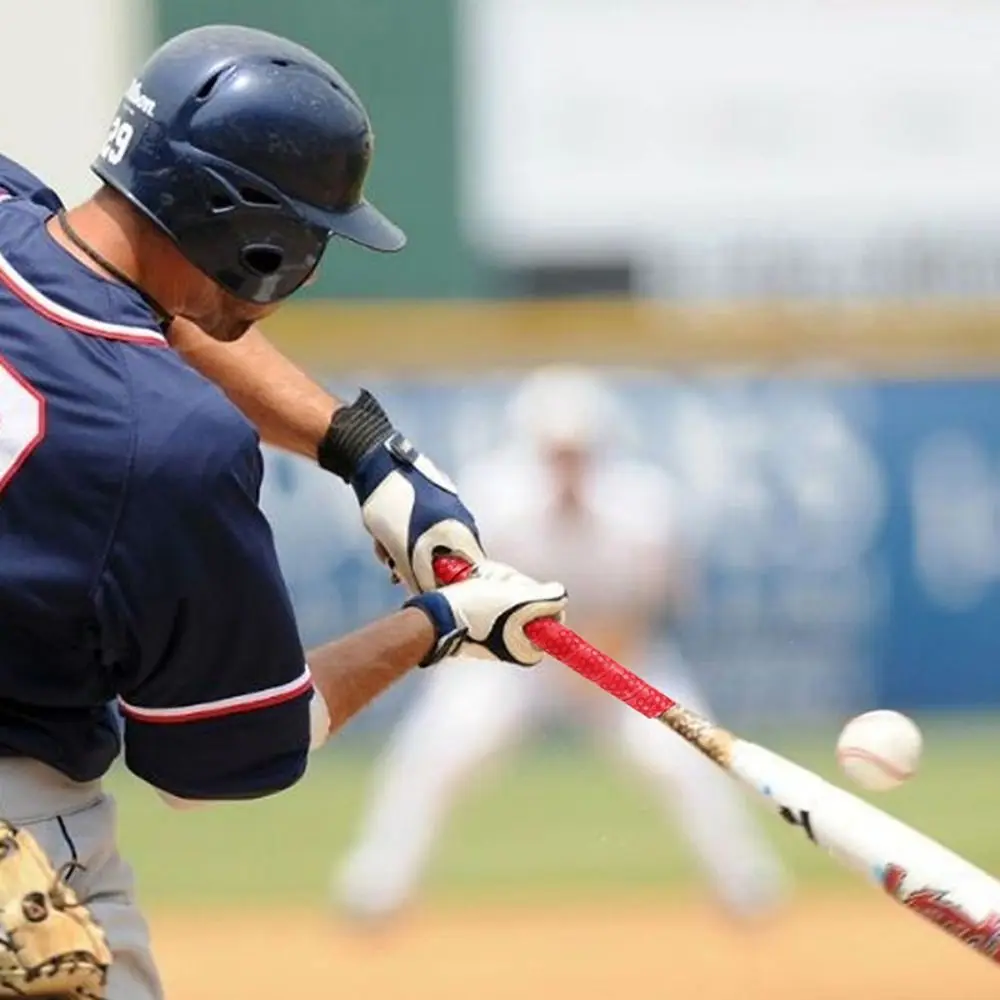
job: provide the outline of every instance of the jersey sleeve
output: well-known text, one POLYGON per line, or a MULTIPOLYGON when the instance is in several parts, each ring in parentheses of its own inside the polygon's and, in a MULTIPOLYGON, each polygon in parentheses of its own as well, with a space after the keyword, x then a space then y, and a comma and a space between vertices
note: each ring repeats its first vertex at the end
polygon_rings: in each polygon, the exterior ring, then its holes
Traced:
POLYGON ((192 414, 163 443, 144 482, 130 491, 127 515, 102 585, 101 609, 108 649, 115 650, 127 767, 161 791, 187 800, 256 798, 288 788, 305 772, 309 743, 309 707, 312 685, 268 523, 258 506, 262 461, 255 435, 245 427, 238 447, 232 447, 232 424, 192 414))
POLYGON ((24 197, 55 212, 60 210, 63 206, 58 196, 37 177, 14 161, 0 154, 0 201, 13 197, 24 197))

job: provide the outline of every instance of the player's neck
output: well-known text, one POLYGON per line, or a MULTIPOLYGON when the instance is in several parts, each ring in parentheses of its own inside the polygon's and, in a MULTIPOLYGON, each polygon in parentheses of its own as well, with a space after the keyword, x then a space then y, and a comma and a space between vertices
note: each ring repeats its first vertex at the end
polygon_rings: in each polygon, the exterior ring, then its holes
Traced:
POLYGON ((158 270, 162 273, 166 268, 149 268, 146 263, 160 259, 151 245, 158 234, 150 234, 150 225, 121 198, 107 189, 101 189, 92 198, 66 213, 62 224, 55 216, 47 224, 47 232, 61 247, 91 270, 112 281, 124 281, 141 291, 158 312, 166 314, 169 307, 164 288, 155 276, 158 270))
MULTIPOLYGON (((66 213, 66 218, 72 229, 84 242, 130 280, 138 283, 139 278, 136 254, 132 245, 130 221, 115 207, 114 203, 103 197, 103 192, 98 192, 95 196, 66 213)), ((51 237, 70 254, 87 267, 106 278, 113 279, 118 277, 71 239, 57 219, 53 218, 47 223, 47 229, 51 237)))

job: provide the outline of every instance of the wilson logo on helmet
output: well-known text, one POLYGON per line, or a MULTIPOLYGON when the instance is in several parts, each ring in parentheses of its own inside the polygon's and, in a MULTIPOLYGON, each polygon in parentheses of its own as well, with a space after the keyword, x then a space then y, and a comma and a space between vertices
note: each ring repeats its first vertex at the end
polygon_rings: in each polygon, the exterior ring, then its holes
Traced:
POLYGON ((125 96, 125 100, 132 105, 143 114, 151 118, 155 115, 156 105, 156 101, 144 94, 139 80, 133 79, 126 92, 125 96))

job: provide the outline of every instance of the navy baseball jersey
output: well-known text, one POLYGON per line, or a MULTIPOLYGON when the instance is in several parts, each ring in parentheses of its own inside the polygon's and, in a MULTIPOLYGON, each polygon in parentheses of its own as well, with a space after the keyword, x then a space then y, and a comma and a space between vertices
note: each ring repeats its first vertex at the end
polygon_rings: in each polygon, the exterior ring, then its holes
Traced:
POLYGON ((151 310, 136 290, 97 275, 58 245, 44 226, 61 205, 56 195, 20 166, 0 156, 0 755, 32 757, 82 782, 103 775, 124 745, 128 768, 163 791, 189 799, 257 797, 290 786, 304 773, 309 739, 310 677, 268 524, 257 505, 263 463, 256 432, 221 392, 171 350, 151 310))

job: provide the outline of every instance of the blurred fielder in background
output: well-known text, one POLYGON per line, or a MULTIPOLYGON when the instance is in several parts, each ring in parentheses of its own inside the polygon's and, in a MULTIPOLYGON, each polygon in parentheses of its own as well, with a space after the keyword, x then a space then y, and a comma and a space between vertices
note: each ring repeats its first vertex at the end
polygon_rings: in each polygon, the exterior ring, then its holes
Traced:
MULTIPOLYGON (((588 372, 569 368, 538 370, 523 383, 508 405, 507 444, 468 467, 459 479, 497 556, 542 579, 553 575, 565 583, 572 598, 569 624, 621 662, 658 677, 657 683, 687 705, 704 712, 705 702, 676 649, 659 639, 664 616, 677 617, 692 596, 691 566, 683 550, 674 485, 661 468, 622 457, 625 421, 608 389, 588 372)), ((533 671, 512 671, 498 664, 443 662, 425 692, 393 733, 380 764, 372 801, 359 839, 335 879, 333 893, 351 916, 373 920, 390 915, 408 901, 427 865, 434 841, 460 789, 487 759, 556 713, 568 713, 613 747, 646 777, 659 800, 674 813, 724 907, 734 915, 750 917, 770 910, 783 896, 784 874, 777 859, 759 838, 737 788, 685 742, 597 691, 561 665, 548 661, 533 671)))

